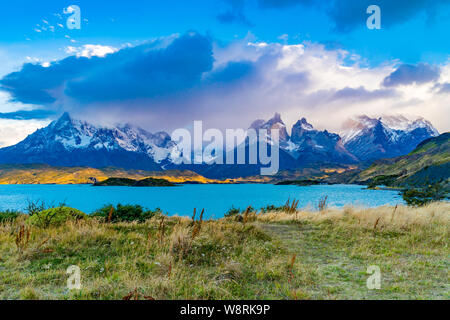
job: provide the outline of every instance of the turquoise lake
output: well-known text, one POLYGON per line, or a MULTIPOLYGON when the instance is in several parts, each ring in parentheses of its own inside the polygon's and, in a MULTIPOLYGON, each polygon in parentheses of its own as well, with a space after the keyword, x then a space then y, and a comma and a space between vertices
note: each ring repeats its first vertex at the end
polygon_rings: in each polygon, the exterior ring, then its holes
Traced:
POLYGON ((316 210, 319 199, 327 194, 330 207, 341 207, 345 205, 355 205, 369 207, 388 205, 402 204, 403 200, 396 190, 368 190, 364 186, 352 185, 322 185, 301 187, 297 186, 279 186, 268 184, 232 184, 228 185, 210 184, 200 185, 182 185, 175 187, 94 187, 90 185, 0 185, 0 210, 12 209, 17 210, 25 210, 28 201, 44 200, 46 204, 57 205, 62 202, 85 212, 90 213, 106 204, 139 204, 149 209, 160 208, 169 215, 191 215, 194 208, 200 209, 205 207, 205 218, 221 218, 230 207, 245 208, 250 205, 258 209, 269 204, 279 206, 284 204, 288 198, 300 200, 299 207, 310 207, 316 210))

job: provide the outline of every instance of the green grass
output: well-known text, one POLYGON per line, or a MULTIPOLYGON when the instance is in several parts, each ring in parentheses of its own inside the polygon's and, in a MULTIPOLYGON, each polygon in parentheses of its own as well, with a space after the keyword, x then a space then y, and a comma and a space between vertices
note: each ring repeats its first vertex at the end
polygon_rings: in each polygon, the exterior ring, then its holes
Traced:
POLYGON ((449 203, 441 203, 413 209, 408 207, 367 209, 328 209, 321 212, 311 212, 251 214, 239 220, 235 217, 194 223, 188 218, 155 216, 143 223, 129 222, 109 223, 92 218, 68 221, 60 225, 51 225, 46 228, 34 225, 27 226, 30 234, 29 240, 19 251, 15 241, 21 225, 27 225, 23 216, 0 224, 0 299, 121 299, 136 289, 139 298, 150 297, 157 299, 449 299, 449 203), (378 265, 381 270, 381 290, 370 290, 366 288, 367 268, 371 265, 378 265), (81 290, 68 290, 66 284, 68 277, 66 270, 72 264, 81 268, 81 290))

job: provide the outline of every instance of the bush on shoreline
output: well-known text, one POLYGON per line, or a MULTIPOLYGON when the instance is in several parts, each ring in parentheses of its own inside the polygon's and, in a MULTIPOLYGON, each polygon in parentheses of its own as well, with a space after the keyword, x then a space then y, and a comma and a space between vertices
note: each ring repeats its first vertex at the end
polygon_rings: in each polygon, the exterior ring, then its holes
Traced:
POLYGON ((444 199, 448 198, 448 191, 442 184, 436 183, 427 187, 421 188, 409 188, 402 191, 402 196, 404 201, 410 206, 422 206, 432 202, 444 200, 444 199))
POLYGON ((106 205, 99 209, 94 212, 91 216, 94 217, 99 217, 103 219, 107 222, 129 222, 136 221, 142 223, 156 215, 162 214, 162 212, 158 207, 154 211, 145 209, 139 205, 125 205, 119 204, 115 207, 112 205, 106 205))
POLYGON ((51 208, 43 210, 28 217, 27 223, 41 227, 57 226, 62 224, 68 221, 74 221, 82 219, 86 219, 88 216, 80 210, 73 208, 64 206, 60 206, 62 207, 51 208))

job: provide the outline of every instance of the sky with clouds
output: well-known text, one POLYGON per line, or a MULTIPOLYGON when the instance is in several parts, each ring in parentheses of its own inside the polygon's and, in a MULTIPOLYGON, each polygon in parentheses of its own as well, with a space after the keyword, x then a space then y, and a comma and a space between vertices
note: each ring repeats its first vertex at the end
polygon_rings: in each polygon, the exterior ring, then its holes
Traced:
POLYGON ((304 116, 317 128, 339 132, 346 118, 361 114, 377 116, 388 114, 402 114, 412 117, 421 116, 430 120, 440 132, 449 131, 450 90, 450 0, 360 0, 260 0, 126 1, 32 1, 18 0, 13 3, 1 2, 0 8, 0 37, 0 146, 12 145, 67 110, 75 117, 106 125, 122 122, 129 122, 153 131, 170 130, 191 125, 193 120, 203 120, 208 127, 227 128, 247 127, 256 118, 268 118, 278 111, 288 127, 304 116), (373 3, 381 8, 381 29, 368 30, 366 8, 373 3), (81 29, 68 29, 67 20, 71 14, 69 5, 77 5, 81 10, 81 29))

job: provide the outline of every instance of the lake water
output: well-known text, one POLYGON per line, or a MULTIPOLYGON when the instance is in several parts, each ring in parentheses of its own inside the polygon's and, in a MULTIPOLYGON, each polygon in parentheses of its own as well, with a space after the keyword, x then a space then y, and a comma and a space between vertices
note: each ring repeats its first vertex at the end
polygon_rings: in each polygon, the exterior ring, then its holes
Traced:
POLYGON ((339 207, 350 204, 368 207, 374 207, 388 204, 392 205, 404 203, 397 191, 387 190, 367 190, 364 186, 352 185, 322 185, 301 187, 297 186, 279 186, 268 184, 230 184, 226 185, 212 184, 201 184, 199 185, 183 185, 175 187, 94 187, 90 185, 0 185, 0 210, 12 209, 21 210, 26 208, 28 201, 42 200, 49 204, 57 205, 61 202, 86 212, 90 213, 106 204, 139 204, 149 209, 160 208, 166 213, 191 216, 194 207, 198 209, 205 208, 205 218, 220 218, 230 207, 245 208, 250 205, 258 209, 269 204, 280 206, 284 204, 288 198, 300 200, 299 207, 307 207, 316 208, 319 199, 327 194, 330 206, 339 207))

